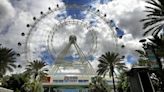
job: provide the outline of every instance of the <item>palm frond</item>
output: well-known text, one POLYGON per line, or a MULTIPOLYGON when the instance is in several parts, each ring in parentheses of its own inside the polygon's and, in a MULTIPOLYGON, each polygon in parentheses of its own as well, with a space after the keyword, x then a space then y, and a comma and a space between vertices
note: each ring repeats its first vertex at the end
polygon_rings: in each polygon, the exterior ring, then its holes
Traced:
POLYGON ((145 22, 143 28, 144 29, 145 29, 150 26, 162 21, 164 20, 162 19, 158 19, 154 20, 150 20, 145 22))
POLYGON ((8 65, 14 68, 18 67, 13 63, 11 63, 8 65))
POLYGON ((161 9, 152 7, 148 6, 145 6, 146 9, 154 11, 161 11, 159 10, 161 9))
POLYGON ((145 2, 156 7, 160 9, 162 8, 161 5, 154 0, 150 0, 145 2))
POLYGON ((164 15, 160 13, 162 12, 160 11, 156 12, 158 11, 154 12, 153 12, 146 15, 148 17, 158 17, 163 19, 163 17, 164 15))
POLYGON ((8 69, 8 71, 13 71, 12 67, 13 68, 16 68, 16 65, 14 64, 16 61, 16 54, 13 50, 8 48, 0 47, 0 65, 1 63, 0 67, 0 71, 3 72, 4 75, 8 69))
POLYGON ((9 66, 6 67, 8 71, 9 70, 11 72, 13 72, 13 68, 9 67, 9 66))
POLYGON ((157 30, 157 27, 158 29, 160 25, 154 25, 156 26, 152 26, 147 29, 148 30, 144 32, 143 36, 147 35, 150 31, 154 31, 153 32, 157 30))
POLYGON ((158 33, 162 30, 163 26, 164 25, 160 25, 159 27, 154 30, 152 34, 153 36, 158 35, 158 33))
POLYGON ((140 22, 146 22, 150 20, 155 20, 160 18, 154 17, 146 17, 148 18, 141 19, 140 22))
POLYGON ((29 63, 26 68, 26 72, 32 75, 32 77, 33 75, 35 80, 37 77, 42 78, 41 76, 46 75, 46 73, 45 73, 47 69, 44 69, 44 68, 47 64, 45 62, 37 60, 32 61, 34 62, 29 62, 29 63))
POLYGON ((145 31, 143 35, 144 35, 144 36, 150 32, 152 32, 152 35, 157 35, 161 30, 161 25, 163 25, 164 17, 164 1, 160 0, 150 0, 146 1, 147 5, 148 3, 149 5, 145 6, 146 10, 143 12, 147 12, 146 18, 145 18, 139 21, 142 22, 143 22, 144 25, 143 28, 145 31), (149 6, 150 4, 151 6, 149 6))
POLYGON ((144 51, 140 50, 135 50, 136 52, 142 55, 146 54, 145 53, 144 51))

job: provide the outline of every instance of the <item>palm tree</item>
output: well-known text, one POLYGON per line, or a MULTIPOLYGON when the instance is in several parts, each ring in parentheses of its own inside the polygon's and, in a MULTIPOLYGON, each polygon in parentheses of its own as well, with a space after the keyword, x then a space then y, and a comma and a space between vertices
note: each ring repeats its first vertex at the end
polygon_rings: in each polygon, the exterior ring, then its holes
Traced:
POLYGON ((98 66, 98 70, 97 71, 98 75, 103 75, 104 76, 108 73, 109 73, 109 77, 112 77, 113 83, 114 92, 116 92, 115 82, 114 77, 114 72, 115 74, 114 69, 114 68, 118 68, 118 65, 117 65, 119 62, 121 58, 117 57, 120 55, 117 53, 112 52, 108 52, 106 53, 100 56, 102 57, 99 58, 99 62, 100 62, 98 66))
POLYGON ((152 32, 152 35, 157 35, 161 30, 164 26, 164 22, 163 24, 164 20, 164 1, 162 0, 147 0, 146 3, 152 6, 145 6, 146 10, 144 11, 147 13, 146 18, 145 18, 140 21, 144 23, 143 29, 145 29, 145 31, 144 35, 146 35, 151 32, 152 32))
POLYGON ((0 77, 1 77, 5 74, 7 70, 11 72, 14 70, 12 69, 17 67, 16 66, 14 63, 16 62, 16 53, 11 49, 6 48, 2 47, 0 47, 0 77))
POLYGON ((31 91, 29 92, 43 92, 43 86, 41 84, 42 80, 46 77, 47 73, 45 72, 49 71, 44 67, 47 65, 45 62, 37 60, 32 61, 34 62, 29 62, 29 63, 26 68, 26 72, 25 73, 29 75, 31 75, 32 78, 33 76, 32 81, 30 81, 25 84, 25 88, 27 88, 31 91))
POLYGON ((28 73, 32 75, 34 79, 35 80, 39 80, 39 81, 47 75, 46 71, 49 71, 45 68, 44 68, 47 64, 45 62, 37 60, 32 61, 34 62, 29 62, 29 64, 28 64, 26 69, 27 75, 28 73), (40 79, 38 79, 38 78, 39 78, 40 79))

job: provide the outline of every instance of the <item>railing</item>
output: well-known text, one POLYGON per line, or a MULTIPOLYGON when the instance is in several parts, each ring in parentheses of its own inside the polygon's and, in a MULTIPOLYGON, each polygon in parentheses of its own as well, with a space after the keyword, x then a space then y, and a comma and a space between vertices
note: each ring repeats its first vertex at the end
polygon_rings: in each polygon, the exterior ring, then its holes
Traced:
POLYGON ((53 82, 51 83, 43 83, 43 85, 89 85, 89 80, 53 80, 53 82))

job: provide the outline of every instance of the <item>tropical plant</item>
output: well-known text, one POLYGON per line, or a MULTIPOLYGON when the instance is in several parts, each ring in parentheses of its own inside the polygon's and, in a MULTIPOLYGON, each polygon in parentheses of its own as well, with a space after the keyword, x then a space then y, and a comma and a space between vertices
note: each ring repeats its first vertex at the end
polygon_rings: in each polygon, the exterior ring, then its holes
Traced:
POLYGON ((164 57, 164 47, 163 49, 164 45, 164 41, 163 37, 164 35, 160 35, 160 36, 155 35, 155 36, 152 37, 154 38, 148 38, 150 42, 151 43, 147 43, 152 46, 153 46, 153 47, 155 50, 156 54, 160 57, 164 57))
POLYGON ((157 71, 157 75, 160 76, 160 81, 162 81, 162 88, 163 92, 164 92, 164 72, 162 63, 161 58, 163 58, 164 56, 164 39, 162 39, 163 37, 162 38, 163 35, 160 36, 162 37, 160 37, 156 35, 154 36, 152 37, 154 38, 149 38, 150 42, 146 44, 151 48, 151 49, 156 59, 157 63, 159 67, 159 71, 157 71))
POLYGON ((138 64, 136 65, 141 66, 151 66, 151 64, 147 57, 147 55, 145 51, 141 50, 136 50, 136 51, 139 55, 139 57, 138 64))
POLYGON ((151 74, 150 72, 150 78, 152 83, 154 87, 155 92, 161 92, 161 87, 160 78, 156 75, 157 73, 156 72, 152 72, 151 74))
POLYGON ((129 86, 128 79, 126 73, 127 72, 124 72, 120 73, 120 74, 118 78, 118 80, 119 80, 117 85, 118 91, 119 92, 129 92, 129 86))
POLYGON ((29 81, 24 84, 23 87, 24 88, 26 92, 43 92, 44 90, 42 84, 37 80, 32 80, 34 81, 29 81))
MULTIPOLYGON (((152 56, 153 54, 155 61, 156 59, 157 64, 154 65, 158 65, 158 69, 156 66, 155 69, 157 70, 154 71, 157 76, 158 76, 160 81, 161 81, 163 87, 160 88, 163 88, 164 88, 164 73, 162 63, 161 58, 164 57, 164 47, 163 49, 164 45, 164 42, 163 35, 157 36, 159 35, 154 35, 153 38, 149 38, 148 37, 149 41, 145 43, 146 42, 143 43, 144 47, 144 49, 147 53, 148 56, 152 56)), ((148 57, 148 60, 149 58, 151 62, 151 58, 148 57)), ((163 90, 164 90, 164 89, 161 89, 163 90)))
POLYGON ((34 62, 29 62, 29 63, 26 67, 25 75, 26 73, 26 75, 30 75, 31 78, 30 81, 28 81, 24 86, 26 90, 27 88, 29 92, 43 92, 43 87, 41 83, 44 78, 46 77, 47 73, 45 72, 49 71, 44 67, 47 65, 45 62, 37 60, 32 61, 34 62))
POLYGON ((102 77, 98 76, 96 76, 92 78, 92 81, 89 85, 90 92, 111 92, 111 88, 108 84, 106 80, 102 77))
POLYGON ((148 1, 144 1, 149 5, 145 6, 146 10, 144 11, 147 13, 146 18, 145 18, 140 21, 144 23, 143 28, 144 30, 145 28, 145 32, 144 35, 146 35, 151 32, 152 32, 152 35, 157 35, 161 30, 164 26, 164 1, 162 0, 146 0, 148 1))
POLYGON ((7 72, 5 71, 9 71, 12 72, 14 67, 15 69, 16 67, 16 65, 14 64, 16 61, 16 54, 13 50, 8 48, 0 47, 0 77, 1 77, 7 72))
POLYGON ((160 39, 162 38, 156 35, 154 36, 152 37, 154 38, 148 38, 150 42, 147 43, 147 47, 151 49, 151 50, 155 56, 157 62, 159 66, 160 70, 162 70, 162 63, 160 59, 162 57, 164 57, 164 47, 163 49, 164 45, 164 40, 162 39, 160 39))
POLYGON ((21 74, 14 74, 10 76, 4 76, 2 80, 2 87, 14 90, 14 92, 27 92, 24 86, 29 80, 29 77, 23 74, 23 73, 21 74))
POLYGON ((29 62, 29 63, 26 68, 26 73, 32 75, 34 80, 39 80, 39 81, 43 79, 41 78, 43 78, 47 75, 46 71, 49 71, 45 68, 44 68, 47 64, 45 62, 37 60, 32 61, 34 62, 29 62))
POLYGON ((99 62, 100 62, 98 66, 98 70, 97 71, 98 75, 101 75, 106 76, 107 73, 109 73, 109 77, 112 77, 113 82, 113 86, 114 92, 116 92, 115 81, 114 76, 115 72, 114 69, 117 68, 118 68, 123 65, 119 64, 119 63, 121 59, 120 57, 119 59, 119 54, 117 53, 112 52, 108 52, 106 53, 100 56, 102 57, 99 58, 99 62), (118 64, 120 65, 117 65, 118 64))

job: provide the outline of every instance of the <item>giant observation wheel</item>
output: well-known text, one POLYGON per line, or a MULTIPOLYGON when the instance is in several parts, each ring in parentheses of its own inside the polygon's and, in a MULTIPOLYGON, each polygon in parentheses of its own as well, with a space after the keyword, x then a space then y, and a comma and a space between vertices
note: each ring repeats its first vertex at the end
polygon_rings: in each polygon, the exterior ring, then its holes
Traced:
POLYGON ((55 7, 48 7, 48 10, 45 12, 41 11, 40 13, 40 17, 33 17, 33 23, 29 24, 26 25, 29 31, 27 32, 22 32, 21 35, 25 38, 25 42, 18 42, 18 46, 22 46, 24 49, 19 56, 24 57, 25 61, 29 61, 29 62, 37 59, 42 60, 46 62, 50 65, 52 66, 52 71, 57 73, 60 68, 60 67, 70 69, 72 69, 77 70, 74 68, 78 68, 81 66, 86 69, 88 69, 91 71, 79 69, 82 70, 84 74, 85 73, 90 74, 94 74, 95 72, 90 63, 95 60, 102 54, 107 50, 105 48, 115 47, 111 50, 117 50, 117 39, 115 29, 113 25, 112 27, 113 20, 106 14, 101 13, 101 11, 91 6, 89 7, 74 5, 65 5, 65 6, 57 4, 55 7), (68 15, 68 11, 70 12, 75 9, 80 10, 82 14, 78 15, 68 15), (87 65, 89 66, 87 67, 83 67, 87 65), (108 43, 109 44, 104 44, 104 43, 108 43))

